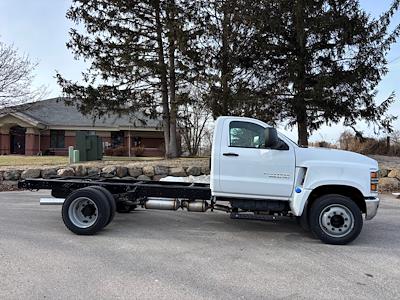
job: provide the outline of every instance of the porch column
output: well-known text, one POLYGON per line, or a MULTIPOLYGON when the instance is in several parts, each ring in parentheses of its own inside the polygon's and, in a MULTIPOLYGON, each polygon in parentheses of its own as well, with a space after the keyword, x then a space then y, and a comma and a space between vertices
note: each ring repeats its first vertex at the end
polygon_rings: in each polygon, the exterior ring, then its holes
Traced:
POLYGON ((25 155, 36 155, 39 151, 38 146, 39 148, 38 141, 38 133, 36 129, 34 128, 28 128, 26 129, 25 140, 25 155))
POLYGON ((2 128, 4 127, 0 128, 0 155, 6 155, 10 154, 10 141, 9 128, 2 128))

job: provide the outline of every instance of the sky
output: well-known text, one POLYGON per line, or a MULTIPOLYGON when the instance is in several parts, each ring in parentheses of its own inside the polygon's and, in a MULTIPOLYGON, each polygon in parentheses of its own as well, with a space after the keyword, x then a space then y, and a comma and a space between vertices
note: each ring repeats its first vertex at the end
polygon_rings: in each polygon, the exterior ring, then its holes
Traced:
MULTIPOLYGON (((66 48, 65 44, 69 38, 68 31, 75 25, 64 16, 72 1, 68 0, 36 0, 32 1, 22 0, 0 0, 0 40, 17 48, 21 54, 28 54, 32 60, 38 63, 35 73, 34 86, 46 86, 48 90, 48 98, 60 96, 61 91, 54 77, 57 70, 67 79, 79 81, 81 77, 81 72, 85 70, 86 64, 81 60, 75 60, 73 54, 66 48)), ((379 102, 388 97, 392 91, 396 92, 399 100, 391 107, 390 113, 396 116, 400 115, 400 40, 392 48, 388 55, 389 71, 378 87, 377 101, 379 102)), ((341 124, 329 126, 325 125, 310 136, 310 141, 316 141, 323 140, 331 142, 335 142, 344 128, 341 124)), ((361 7, 373 16, 377 16, 388 8, 393 0, 360 0, 361 7)), ((375 135, 373 129, 361 123, 357 126, 367 135, 371 136, 375 135)), ((292 140, 297 140, 297 133, 295 129, 286 130, 281 128, 292 140)), ((397 13, 393 20, 394 25, 400 23, 400 12, 397 13)), ((394 124, 395 129, 400 130, 400 118, 394 124)))

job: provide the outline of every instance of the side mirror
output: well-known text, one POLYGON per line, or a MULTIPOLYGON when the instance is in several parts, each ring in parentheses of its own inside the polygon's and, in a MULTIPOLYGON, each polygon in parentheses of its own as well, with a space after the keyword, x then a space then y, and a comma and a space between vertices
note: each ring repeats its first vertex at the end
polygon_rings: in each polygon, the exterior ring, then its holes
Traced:
POLYGON ((271 127, 267 127, 264 131, 264 134, 265 148, 273 148, 277 145, 279 140, 278 137, 277 131, 276 129, 271 127))

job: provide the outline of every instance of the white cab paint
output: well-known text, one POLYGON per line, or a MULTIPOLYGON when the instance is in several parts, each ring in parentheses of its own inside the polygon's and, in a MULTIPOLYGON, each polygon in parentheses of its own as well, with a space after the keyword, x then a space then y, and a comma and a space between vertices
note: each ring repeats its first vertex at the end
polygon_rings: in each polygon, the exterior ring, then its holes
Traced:
POLYGON ((278 199, 285 200, 289 199, 293 191, 295 164, 295 158, 294 147, 290 146, 288 150, 276 150, 256 148, 248 148, 233 146, 230 145, 229 130, 231 122, 245 122, 266 128, 266 124, 258 120, 238 118, 224 118, 220 124, 222 125, 222 135, 220 139, 220 150, 218 154, 219 168, 219 189, 214 190, 215 195, 231 197, 240 197, 245 193, 249 198, 268 199, 278 199), (226 156, 223 154, 233 154, 238 156, 226 156))

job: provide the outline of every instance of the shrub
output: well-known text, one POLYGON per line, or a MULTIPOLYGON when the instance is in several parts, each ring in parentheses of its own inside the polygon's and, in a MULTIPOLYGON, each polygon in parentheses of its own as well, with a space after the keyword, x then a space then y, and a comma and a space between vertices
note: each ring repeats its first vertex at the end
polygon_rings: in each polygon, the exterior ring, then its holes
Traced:
POLYGON ((145 148, 143 145, 139 145, 141 146, 136 146, 131 148, 131 155, 134 156, 138 157, 143 156, 143 155, 145 148))
POLYGON ((113 148, 109 148, 104 150, 105 155, 110 156, 127 156, 128 154, 128 148, 124 146, 118 146, 120 147, 113 148))
POLYGON ((340 147, 341 149, 356 152, 367 155, 385 155, 396 156, 400 155, 400 144, 391 144, 390 139, 384 138, 377 139, 368 137, 367 138, 357 137, 350 132, 346 131, 341 134, 339 139, 340 147))

